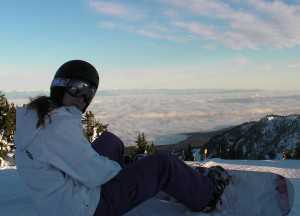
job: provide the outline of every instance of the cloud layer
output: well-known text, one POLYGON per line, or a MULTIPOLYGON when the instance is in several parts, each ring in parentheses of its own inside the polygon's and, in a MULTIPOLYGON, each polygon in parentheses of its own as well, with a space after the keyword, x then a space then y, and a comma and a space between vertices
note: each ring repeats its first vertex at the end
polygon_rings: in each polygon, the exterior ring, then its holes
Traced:
POLYGON ((300 110, 299 92, 281 92, 259 91, 241 91, 223 92, 187 90, 175 91, 135 91, 127 92, 117 91, 115 95, 111 96, 102 96, 96 97, 90 108, 102 122, 110 124, 109 128, 118 134, 126 144, 133 144, 136 138, 138 132, 144 132, 149 140, 155 140, 159 137, 164 135, 198 131, 205 131, 226 125, 233 125, 248 121, 255 120, 269 113, 283 114, 298 113, 300 110))
POLYGON ((258 0, 237 1, 233 0, 228 1, 214 0, 157 0, 142 4, 136 5, 123 3, 126 1, 112 1, 92 0, 89 5, 101 15, 106 17, 99 24, 100 27, 120 30, 132 32, 146 37, 179 42, 184 42, 192 40, 209 41, 228 48, 235 49, 261 49, 266 47, 277 48, 291 48, 300 45, 300 4, 290 4, 281 0, 274 1, 258 0), (109 21, 110 25, 106 25, 109 21))

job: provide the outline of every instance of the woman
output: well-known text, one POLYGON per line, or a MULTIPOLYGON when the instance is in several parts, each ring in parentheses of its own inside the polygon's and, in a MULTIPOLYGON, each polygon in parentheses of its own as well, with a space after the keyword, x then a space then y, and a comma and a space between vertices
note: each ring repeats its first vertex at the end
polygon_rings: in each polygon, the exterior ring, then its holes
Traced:
POLYGON ((38 214, 45 216, 84 216, 88 215, 101 216, 115 216, 124 214, 144 201, 154 196, 161 190, 172 196, 194 211, 210 211, 214 209, 227 183, 229 178, 225 170, 220 167, 205 169, 194 170, 174 156, 160 155, 150 156, 136 162, 129 166, 123 167, 123 155, 124 147, 122 141, 112 133, 105 132, 91 144, 87 140, 82 133, 81 116, 85 111, 97 91, 99 80, 98 72, 90 63, 80 60, 72 60, 62 65, 57 71, 51 84, 49 97, 45 96, 38 97, 22 108, 17 108, 17 121, 15 141, 17 148, 16 157, 18 172, 28 187, 38 214))

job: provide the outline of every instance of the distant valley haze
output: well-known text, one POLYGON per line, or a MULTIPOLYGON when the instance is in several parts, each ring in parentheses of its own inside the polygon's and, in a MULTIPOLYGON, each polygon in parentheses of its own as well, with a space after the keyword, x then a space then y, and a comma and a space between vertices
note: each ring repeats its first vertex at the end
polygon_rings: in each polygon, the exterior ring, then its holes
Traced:
MULTIPOLYGON (((209 131, 243 123, 249 121, 258 120, 268 114, 287 115, 300 113, 300 91, 278 91, 256 90, 210 90, 206 89, 180 90, 161 90, 107 90, 99 91, 88 108, 91 110, 102 123, 109 124, 109 129, 120 136, 126 145, 133 145, 138 133, 143 131, 146 135, 146 138, 158 144, 170 144, 178 142, 185 138, 184 134, 192 132, 209 131)), ((24 103, 28 103, 30 96, 38 95, 45 92, 33 92, 13 93, 7 93, 9 101, 19 105, 24 103)))

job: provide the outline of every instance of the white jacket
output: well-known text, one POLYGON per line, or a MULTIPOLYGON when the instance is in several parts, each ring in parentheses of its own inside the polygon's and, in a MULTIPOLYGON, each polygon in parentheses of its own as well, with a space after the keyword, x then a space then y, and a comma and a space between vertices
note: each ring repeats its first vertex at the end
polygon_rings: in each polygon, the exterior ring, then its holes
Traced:
POLYGON ((18 173, 27 185, 32 194, 31 195, 38 214, 42 216, 82 216, 93 215, 100 199, 100 195, 101 185, 105 183, 115 176, 122 169, 118 163, 103 156, 99 156, 92 148, 90 144, 84 136, 82 129, 81 118, 81 111, 74 106, 68 107, 61 107, 51 112, 51 122, 46 121, 46 128, 40 127, 36 129, 37 119, 37 112, 24 108, 17 108, 15 144, 16 144, 16 160, 18 173))

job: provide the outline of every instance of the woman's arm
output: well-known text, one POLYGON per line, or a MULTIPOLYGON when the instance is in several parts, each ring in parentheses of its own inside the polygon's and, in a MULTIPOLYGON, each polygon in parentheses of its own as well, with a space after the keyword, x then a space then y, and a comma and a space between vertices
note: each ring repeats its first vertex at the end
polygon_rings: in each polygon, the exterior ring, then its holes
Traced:
POLYGON ((59 118, 55 118, 49 126, 48 131, 43 138, 45 145, 45 152, 44 150, 45 158, 48 163, 90 188, 102 185, 115 176, 121 169, 120 165, 116 162, 111 160, 106 157, 98 155, 93 149, 85 137, 82 130, 80 119, 75 118, 71 115, 66 115, 59 118))

